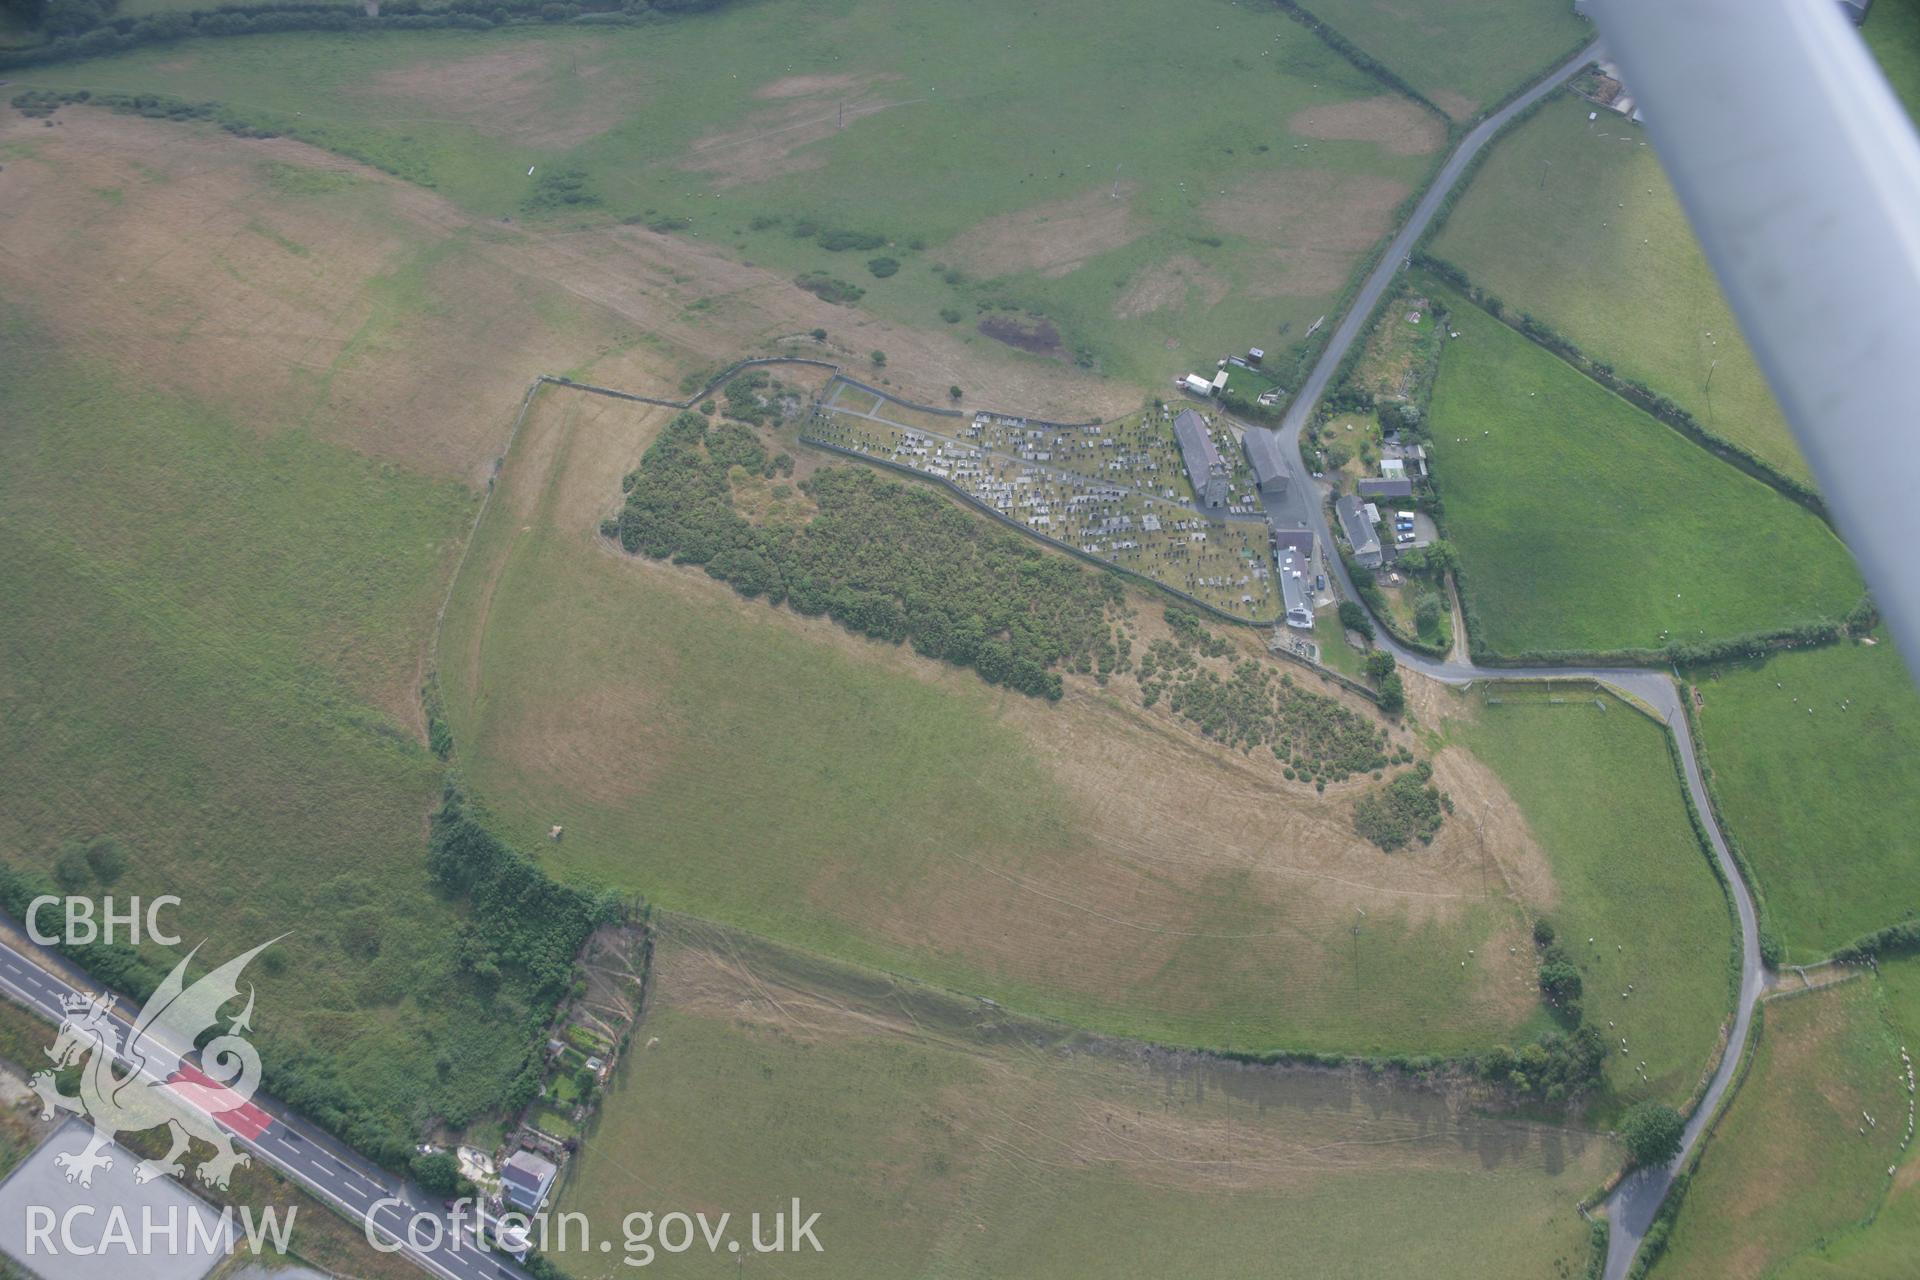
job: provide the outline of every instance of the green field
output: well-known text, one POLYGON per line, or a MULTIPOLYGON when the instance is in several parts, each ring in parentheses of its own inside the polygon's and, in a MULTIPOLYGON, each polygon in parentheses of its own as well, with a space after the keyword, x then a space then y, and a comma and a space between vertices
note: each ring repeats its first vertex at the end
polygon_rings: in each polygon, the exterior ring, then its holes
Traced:
POLYGON ((1637 126, 1605 109, 1590 124, 1588 102, 1562 93, 1498 141, 1430 247, 1436 255, 1455 264, 1514 311, 1529 313, 1572 340, 1580 349, 1680 404, 1711 432, 1743 447, 1792 477, 1811 484, 1811 475, 1737 326, 1652 149, 1637 126))
POLYGON ((524 1009, 509 984, 490 1002, 455 967, 459 916, 429 890, 422 819, 435 802, 443 769, 418 743, 415 661, 474 501, 463 486, 420 480, 289 430, 256 435, 207 406, 153 395, 103 360, 61 357, 22 314, 9 311, 0 356, 10 415, 0 450, 0 706, 0 842, 12 867, 46 872, 63 842, 111 836, 129 855, 124 877, 85 892, 180 896, 176 932, 218 958, 289 933, 247 976, 261 988, 256 1023, 271 1084, 324 1120, 355 1111, 371 1122, 355 1139, 406 1138, 432 1114, 461 1115, 490 1106, 520 1063, 524 1009))
POLYGON ((1920 704, 1920 696, 1890 639, 1882 632, 1875 646, 1851 643, 1776 655, 1763 662, 1690 671, 1706 699, 1698 717, 1700 745, 1710 765, 1723 820, 1757 877, 1771 923, 1793 959, 1806 961, 1910 915, 1920 914, 1920 704))
POLYGON ((1558 901, 1547 910, 1561 944, 1582 972, 1587 1021, 1602 1033, 1610 1049, 1607 1077, 1613 1096, 1602 1099, 1601 1118, 1643 1097, 1681 1105, 1699 1083, 1731 1005, 1730 972, 1731 925, 1725 897, 1688 822, 1677 775, 1661 728, 1609 696, 1597 707, 1591 691, 1560 691, 1571 700, 1555 706, 1537 688, 1494 685, 1469 697, 1493 699, 1453 733, 1506 783, 1536 839, 1550 851, 1556 872, 1558 901))
POLYGON ((941 331, 943 308, 960 313, 951 332, 997 346, 973 328, 981 308, 1034 309, 1059 328, 1061 360, 1087 355, 1107 372, 1158 386, 1196 359, 1257 345, 1281 353, 1336 302, 1360 256, 1388 233, 1392 209, 1424 180, 1444 134, 1436 120, 1352 67, 1299 24, 1274 11, 1210 0, 1180 19, 1206 38, 1174 38, 1165 6, 1152 0, 1022 6, 894 5, 883 0, 748 4, 645 26, 334 36, 314 33, 199 41, 19 73, 18 84, 174 93, 381 166, 444 193, 473 215, 524 220, 543 176, 578 168, 594 203, 532 213, 534 221, 641 221, 787 274, 819 270, 864 287, 867 310, 941 331), (880 236, 883 248, 833 252, 794 233, 802 222, 880 236), (878 253, 901 263, 897 274, 877 279, 865 264, 878 253))
MULTIPOLYGON (((1109 1049, 1011 1020, 976 1003, 700 929, 692 941, 670 920, 658 954, 656 996, 559 1203, 605 1232, 637 1207, 732 1211, 744 1238, 747 1214, 802 1200, 825 1251, 763 1259, 782 1275, 1108 1277, 1121 1257, 1129 1275, 1241 1274, 1256 1257, 1267 1274, 1345 1278, 1390 1275, 1417 1255, 1422 1276, 1495 1278, 1578 1274, 1586 1259, 1587 1229, 1573 1205, 1613 1167, 1618 1148, 1588 1133, 1481 1118, 1441 1093, 1395 1087, 1345 1073, 1247 1068, 1109 1049)), ((701 1248, 659 1261, 675 1274, 734 1275, 739 1258, 701 1248)), ((624 1275, 617 1239, 613 1256, 574 1249, 559 1261, 585 1280, 624 1275)))
POLYGON ((1867 1218, 1886 1191, 1888 1165, 1898 1159, 1906 1118, 1906 1088, 1895 1080, 1901 1064, 1876 979, 1866 974, 1831 990, 1772 999, 1764 1005, 1761 1032, 1748 1075, 1707 1144, 1655 1277, 1738 1277, 1778 1275, 1783 1261, 1867 1218), (1865 1126, 1862 1111, 1873 1114, 1878 1127, 1865 1126))
MULTIPOLYGON (((1920 1253, 1920 1164, 1910 1146, 1900 1159, 1897 1173, 1870 1221, 1833 1233, 1780 1269, 1781 1280, 1900 1280, 1912 1274, 1914 1257, 1920 1253)), ((1869 1060, 1868 1066, 1881 1071, 1880 1081, 1898 1059, 1889 1060, 1893 1044, 1904 1046, 1910 1055, 1920 1046, 1920 960, 1908 958, 1882 962, 1878 980, 1883 998, 1884 1016, 1890 1034, 1882 1052, 1869 1060)), ((1886 1186, 1883 1170, 1876 1168, 1871 1176, 1876 1186, 1886 1186)), ((1897 1093, 1893 1109, 1897 1117, 1900 1111, 1897 1093)))
POLYGON ((1387 66, 1459 121, 1492 107, 1594 36, 1594 27, 1557 0, 1493 0, 1465 5, 1452 0, 1414 0, 1410 3, 1387 0, 1304 0, 1303 6, 1387 66))
POLYGON ((1864 588, 1844 546, 1819 519, 1640 411, 1475 306, 1443 291, 1462 339, 1447 344, 1431 405, 1432 472, 1445 504, 1447 535, 1460 551, 1475 642, 1494 653, 1635 648, 1734 636, 1822 619, 1838 621, 1856 604, 1864 588))
POLYGON ((1877 0, 1863 27, 1864 37, 1895 91, 1913 115, 1920 119, 1920 0, 1877 0))

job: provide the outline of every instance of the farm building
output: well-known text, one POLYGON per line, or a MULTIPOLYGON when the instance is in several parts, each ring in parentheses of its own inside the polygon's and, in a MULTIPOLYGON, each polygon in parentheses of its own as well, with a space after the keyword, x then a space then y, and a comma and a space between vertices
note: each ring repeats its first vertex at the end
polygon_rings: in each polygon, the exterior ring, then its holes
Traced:
POLYGON ((1357 485, 1357 492, 1363 498, 1370 499, 1397 498, 1407 498, 1412 496, 1413 490, 1412 482, 1404 477, 1398 478, 1371 478, 1361 479, 1357 485))
POLYGON ((1311 630, 1314 625, 1314 615, 1310 600, 1306 576, 1307 566, 1305 558, 1289 546, 1281 551, 1278 558, 1278 568, 1287 625, 1301 629, 1311 630))
POLYGON ((531 1150, 519 1150, 508 1158, 500 1170, 504 1197, 510 1205, 527 1213, 537 1213, 545 1202, 559 1169, 551 1160, 531 1150))
POLYGON ((1382 562, 1381 545, 1373 522, 1367 519, 1359 498, 1349 495, 1338 499, 1334 507, 1342 530, 1351 546, 1357 563, 1369 568, 1378 568, 1382 562))
POLYGON ((1244 434, 1243 447, 1259 488, 1264 493, 1278 496, 1285 493, 1289 478, 1289 471, 1278 442, 1275 432, 1251 426, 1244 434))
POLYGON ((1191 409, 1184 409, 1177 415, 1174 425, 1176 437, 1193 490, 1201 503, 1210 506, 1223 506, 1227 498, 1229 470, 1220 457, 1202 415, 1191 409))

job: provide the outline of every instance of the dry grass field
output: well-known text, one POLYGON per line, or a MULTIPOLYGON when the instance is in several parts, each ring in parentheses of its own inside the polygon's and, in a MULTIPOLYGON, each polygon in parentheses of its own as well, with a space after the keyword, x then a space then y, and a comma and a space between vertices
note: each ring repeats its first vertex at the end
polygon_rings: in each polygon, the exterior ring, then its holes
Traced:
MULTIPOLYGON (((974 675, 735 594, 698 570, 623 556, 596 532, 665 412, 550 387, 534 401, 457 588, 439 661, 463 773, 500 828, 532 846, 557 822, 566 836, 543 855, 557 873, 641 891, 660 906, 723 920, 801 945, 1117 1033, 1215 1045, 1424 1052, 1467 1050, 1518 1032, 1538 1004, 1525 938, 1529 909, 1553 902, 1553 875, 1492 774, 1461 749, 1440 752, 1437 779, 1474 818, 1449 823, 1432 845, 1386 855, 1354 834, 1350 807, 1370 778, 1314 789, 1286 781, 1272 753, 1241 754, 1201 738, 1163 708, 1143 710, 1128 678, 1107 689, 1077 677, 1058 706, 983 685, 974 675)), ((1159 626, 1159 605, 1133 598, 1143 641, 1159 626)), ((1235 635, 1258 653, 1261 635, 1235 635)))
MULTIPOLYGON (((1239 1273, 1256 1257, 1262 1275, 1367 1278, 1392 1273, 1417 1256, 1422 1276, 1492 1278, 1579 1274, 1588 1232, 1573 1206, 1618 1159, 1614 1144, 1583 1132, 1481 1117, 1467 1094, 1379 1082, 1360 1072, 1245 1067, 1119 1045, 1012 1018, 978 1002, 779 948, 722 929, 669 918, 664 924, 649 1012, 559 1203, 606 1232, 636 1207, 767 1213, 797 1194, 818 1222, 823 1253, 746 1259, 790 1275, 985 1274, 1024 1277, 1103 1277, 1122 1256, 1132 1274, 1239 1273)), ((698 1249, 659 1261, 678 1274, 733 1274, 738 1258, 698 1249)), ((575 1250, 559 1260, 584 1280, 625 1274, 617 1240, 612 1256, 575 1250)))
POLYGON ((674 396, 686 374, 715 370, 747 353, 782 351, 862 363, 876 346, 892 352, 890 376, 908 396, 944 402, 948 385, 993 386, 991 403, 1071 420, 1136 407, 1135 397, 1063 369, 1043 375, 987 347, 971 350, 939 331, 901 328, 824 303, 773 272, 741 265, 701 242, 618 225, 571 231, 485 221, 457 210, 446 198, 292 140, 240 140, 214 129, 66 108, 52 130, 0 106, 0 292, 40 312, 63 351, 110 356, 149 387, 224 405, 242 422, 299 426, 324 439, 423 473, 482 481, 527 382, 539 372, 572 374, 630 390, 674 396), (816 327, 829 330, 825 345, 806 337, 816 327))
MULTIPOLYGON (((1082 360, 1131 383, 1162 385, 1178 364, 1261 345, 1278 364, 1316 318, 1334 308, 1362 257, 1387 232, 1393 207, 1425 180, 1444 137, 1438 120, 1350 64, 1301 24, 1270 8, 1210 0, 1174 16, 1160 0, 1072 0, 1038 7, 995 0, 975 7, 865 0, 734 4, 634 26, 555 23, 501 30, 277 35, 191 42, 15 73, 15 84, 217 99, 228 116, 364 160, 439 194, 493 236, 518 228, 663 227, 677 243, 669 312, 711 296, 702 324, 753 328, 781 313, 737 298, 744 279, 778 283, 818 270, 866 291, 856 310, 819 304, 817 318, 772 332, 869 330, 849 351, 880 348, 935 389, 993 387, 1011 409, 1039 409, 1010 380, 1067 381, 1082 360), (1134 282, 1196 255, 1227 288, 1166 290, 1155 308, 1116 304, 1134 282), (1001 311, 1042 315, 1061 338, 1056 348, 1024 356, 976 327, 1001 311), (942 372, 923 345, 903 359, 917 329, 970 352, 942 372), (1210 202, 1248 187, 1274 193, 1243 218, 1210 202), (540 203, 542 181, 577 172, 580 200, 540 203), (876 252, 899 264, 885 277, 867 269, 876 252)), ((585 283, 644 296, 622 257, 585 283)))

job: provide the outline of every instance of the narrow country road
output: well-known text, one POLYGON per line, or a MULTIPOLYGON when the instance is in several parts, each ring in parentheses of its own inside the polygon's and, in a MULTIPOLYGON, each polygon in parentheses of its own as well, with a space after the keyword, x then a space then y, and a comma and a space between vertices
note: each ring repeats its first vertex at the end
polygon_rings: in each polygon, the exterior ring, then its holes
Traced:
MULTIPOLYGON (((1382 629, 1380 640, 1403 666, 1450 685, 1485 679, 1515 680, 1585 678, 1600 681, 1652 708, 1665 720, 1676 740, 1692 802, 1707 832, 1715 858, 1735 901, 1741 938, 1741 978, 1735 1018, 1722 1059, 1686 1126, 1681 1154, 1665 1167, 1639 1170, 1623 1180, 1606 1202, 1611 1228, 1604 1280, 1623 1280, 1679 1166, 1688 1158, 1729 1084, 1745 1048, 1754 1007, 1764 985, 1753 901, 1714 818, 1675 679, 1656 669, 1575 667, 1481 668, 1468 661, 1437 660, 1402 649, 1382 629)), ((1361 599, 1334 548, 1318 486, 1312 482, 1300 450, 1300 435, 1344 357, 1362 335, 1370 316, 1466 167, 1508 120, 1564 83, 1600 54, 1597 41, 1466 135, 1364 283, 1277 429, 1277 439, 1297 481, 1289 490, 1305 490, 1306 501, 1292 500, 1276 519, 1302 515, 1328 554, 1325 559, 1348 599, 1361 599)), ((1236 424, 1248 432, 1268 429, 1245 422, 1236 424)))
MULTIPOLYGON (((420 1199, 401 1181, 259 1092, 252 1097, 252 1122, 244 1127, 220 1121, 243 1149, 332 1206, 351 1222, 400 1245, 398 1251, 441 1280, 528 1280, 526 1272, 466 1234, 458 1233, 439 1203, 420 1199), (415 1217, 439 1220, 444 1230, 438 1233, 423 1228, 409 1240, 409 1222, 415 1217)), ((0 933, 0 995, 27 1007, 58 1026, 66 1015, 63 999, 102 987, 58 953, 30 942, 11 920, 0 933)), ((116 1008, 129 1022, 140 1006, 116 995, 116 1008)))

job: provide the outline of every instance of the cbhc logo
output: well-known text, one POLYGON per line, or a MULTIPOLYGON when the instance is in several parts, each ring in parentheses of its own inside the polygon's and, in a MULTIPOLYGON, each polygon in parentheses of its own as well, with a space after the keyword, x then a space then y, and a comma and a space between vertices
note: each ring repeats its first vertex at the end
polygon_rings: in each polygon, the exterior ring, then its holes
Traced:
POLYGON ((180 905, 181 899, 170 894, 148 900, 143 913, 141 898, 137 895, 130 899, 124 912, 117 912, 111 894, 102 899, 97 920, 95 901, 83 896, 65 897, 42 895, 31 900, 25 920, 28 933, 34 942, 44 946, 62 944, 81 946, 102 942, 111 945, 116 941, 116 928, 125 929, 124 942, 138 946, 142 940, 141 927, 144 918, 146 938, 159 945, 176 946, 181 942, 180 936, 165 934, 159 922, 159 913, 163 907, 180 905), (65 929, 64 935, 50 936, 42 933, 38 923, 43 907, 62 906, 65 929))

